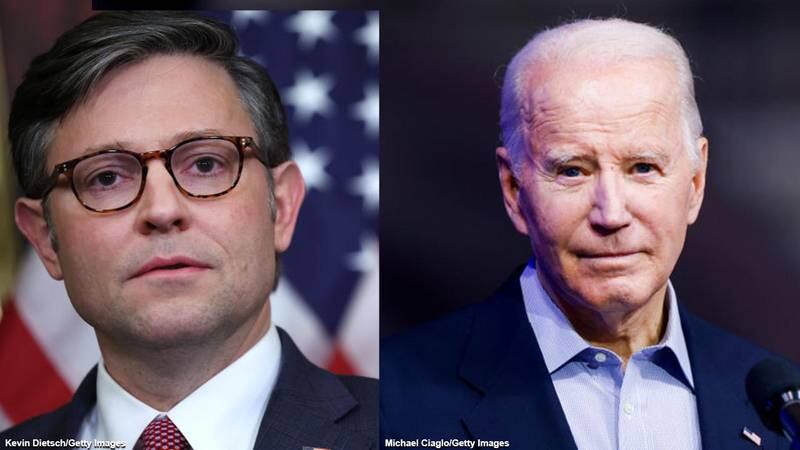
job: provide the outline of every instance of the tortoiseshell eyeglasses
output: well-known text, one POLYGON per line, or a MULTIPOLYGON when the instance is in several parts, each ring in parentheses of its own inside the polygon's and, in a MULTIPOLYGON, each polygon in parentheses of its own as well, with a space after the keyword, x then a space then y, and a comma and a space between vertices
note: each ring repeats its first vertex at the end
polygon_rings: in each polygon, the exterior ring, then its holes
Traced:
POLYGON ((205 198, 221 196, 231 191, 237 184, 240 178, 245 157, 245 149, 250 148, 255 156, 269 169, 267 162, 262 159, 252 137, 224 136, 203 136, 185 140, 168 149, 139 153, 126 150, 109 149, 82 156, 56 165, 50 177, 50 182, 42 197, 46 197, 55 187, 61 174, 68 178, 75 196, 84 207, 92 211, 104 213, 117 211, 130 207, 140 199, 144 190, 147 172, 147 161, 158 158, 164 161, 166 169, 181 192, 190 197, 205 198))

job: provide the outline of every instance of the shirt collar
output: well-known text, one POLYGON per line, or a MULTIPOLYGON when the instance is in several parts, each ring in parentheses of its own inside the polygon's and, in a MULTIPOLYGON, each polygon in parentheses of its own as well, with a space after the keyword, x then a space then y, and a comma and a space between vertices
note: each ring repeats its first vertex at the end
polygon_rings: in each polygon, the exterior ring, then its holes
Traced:
MULTIPOLYGON (((600 349, 592 346, 580 336, 560 309, 556 306, 543 287, 537 275, 534 263, 532 259, 520 276, 520 280, 526 312, 542 353, 547 370, 552 374, 587 349, 600 349)), ((682 329, 675 291, 672 285, 668 280, 667 288, 668 314, 665 332, 660 342, 637 352, 658 365, 668 364, 665 359, 657 357, 665 349, 671 351, 677 361, 681 374, 674 373, 667 367, 668 372, 693 389, 694 385, 685 338, 682 329)))
POLYGON ((178 428, 195 450, 209 450, 223 448, 253 448, 261 420, 278 375, 280 364, 281 343, 275 326, 271 325, 267 333, 250 350, 198 388, 167 412, 158 411, 145 404, 126 391, 109 375, 101 361, 99 365, 97 383, 97 415, 98 425, 97 440, 124 440, 132 447, 146 426, 157 416, 167 415, 178 428))

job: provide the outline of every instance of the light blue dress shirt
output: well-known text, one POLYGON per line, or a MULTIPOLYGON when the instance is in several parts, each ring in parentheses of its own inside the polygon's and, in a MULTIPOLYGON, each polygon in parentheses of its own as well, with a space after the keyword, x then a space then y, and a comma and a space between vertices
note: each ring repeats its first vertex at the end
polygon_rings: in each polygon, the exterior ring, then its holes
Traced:
POLYGON ((664 336, 658 344, 643 349, 632 355, 624 370, 621 358, 612 351, 591 345, 578 334, 560 309, 555 305, 541 285, 532 261, 526 268, 520 278, 527 316, 535 334, 563 410, 578 448, 589 450, 684 450, 701 449, 701 442, 694 386, 687 348, 680 322, 674 290, 670 282, 667 289, 668 320, 664 336))

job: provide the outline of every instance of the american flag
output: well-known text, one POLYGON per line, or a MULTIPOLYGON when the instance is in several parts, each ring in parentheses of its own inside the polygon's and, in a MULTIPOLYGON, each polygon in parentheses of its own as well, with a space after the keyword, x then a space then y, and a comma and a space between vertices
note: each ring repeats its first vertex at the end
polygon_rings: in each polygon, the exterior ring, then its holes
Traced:
MULTIPOLYGON (((377 12, 351 11, 301 11, 297 12, 221 11, 207 14, 232 25, 240 37, 242 54, 264 65, 279 88, 287 111, 293 159, 299 164, 308 190, 291 247, 282 257, 282 272, 278 290, 271 296, 273 321, 287 330, 309 359, 338 373, 352 373, 378 377, 378 243, 377 239, 379 95, 378 88, 379 17, 377 12)), ((92 329, 77 316, 68 300, 63 283, 51 280, 33 251, 28 251, 22 262, 12 301, 6 303, 0 328, 0 430, 65 403, 100 355, 92 329)))

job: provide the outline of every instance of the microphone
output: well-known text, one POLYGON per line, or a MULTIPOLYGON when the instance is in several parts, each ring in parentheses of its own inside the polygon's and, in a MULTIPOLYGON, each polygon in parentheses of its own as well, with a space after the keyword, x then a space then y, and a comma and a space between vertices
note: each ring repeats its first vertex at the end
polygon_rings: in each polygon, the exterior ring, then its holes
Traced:
POLYGON ((746 377, 746 389, 748 397, 755 407, 765 425, 775 431, 782 432, 792 443, 792 449, 800 449, 800 439, 797 439, 800 434, 800 371, 788 362, 777 359, 765 359, 752 367, 746 377))

